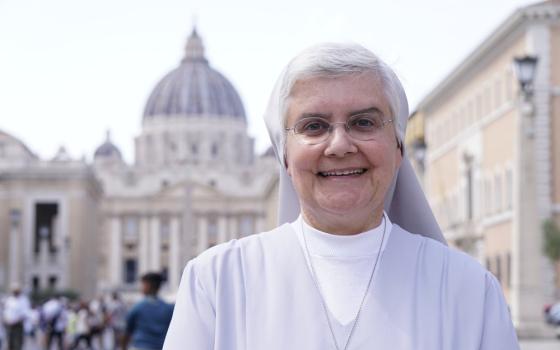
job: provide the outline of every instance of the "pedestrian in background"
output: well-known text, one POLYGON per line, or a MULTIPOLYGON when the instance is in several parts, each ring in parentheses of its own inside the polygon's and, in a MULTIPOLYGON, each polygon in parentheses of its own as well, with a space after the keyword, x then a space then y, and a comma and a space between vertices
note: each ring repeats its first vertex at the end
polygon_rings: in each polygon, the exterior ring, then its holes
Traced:
POLYGON ((151 272, 142 276, 141 281, 141 290, 144 296, 142 300, 133 306, 126 318, 126 330, 122 345, 123 350, 127 349, 130 341, 130 349, 141 350, 148 350, 162 349, 165 338, 173 312, 173 306, 167 303, 158 297, 158 293, 162 282, 162 276, 158 273, 151 272))
POLYGON ((111 299, 107 303, 107 324, 112 333, 113 341, 113 345, 115 349, 120 349, 126 326, 126 321, 127 309, 125 303, 121 300, 120 295, 116 292, 111 294, 111 299))
POLYGON ((24 322, 30 309, 30 304, 29 300, 21 291, 19 285, 12 285, 12 295, 9 296, 4 303, 3 318, 4 325, 6 329, 8 345, 8 350, 20 350, 23 348, 24 334, 24 322))
POLYGON ((83 301, 79 303, 78 309, 73 317, 72 323, 74 328, 73 331, 74 332, 72 345, 71 345, 70 349, 77 349, 80 345, 80 343, 85 342, 86 349, 91 349, 92 347, 90 321, 91 323, 91 313, 88 304, 83 301))
POLYGON ((50 350, 53 342, 57 345, 57 349, 62 350, 64 349, 65 332, 68 321, 68 314, 67 314, 65 302, 60 295, 56 295, 47 301, 43 306, 42 311, 46 327, 45 329, 46 337, 46 349, 50 350))
POLYGON ((97 344, 97 348, 103 349, 103 336, 105 328, 105 307, 103 302, 102 297, 92 299, 89 303, 90 318, 89 319, 90 332, 92 347, 96 348, 95 344, 97 344))

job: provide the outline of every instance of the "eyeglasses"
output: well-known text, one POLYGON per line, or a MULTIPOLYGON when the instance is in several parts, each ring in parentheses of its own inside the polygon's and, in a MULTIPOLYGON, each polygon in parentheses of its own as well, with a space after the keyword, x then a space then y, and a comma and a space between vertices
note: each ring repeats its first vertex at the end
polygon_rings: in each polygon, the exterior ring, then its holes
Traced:
POLYGON ((338 122, 332 123, 324 118, 318 117, 309 117, 303 118, 294 124, 294 127, 284 129, 293 133, 299 143, 310 145, 315 145, 326 141, 329 137, 337 124, 342 124, 349 136, 357 140, 364 141, 369 141, 378 138, 382 129, 388 124, 393 122, 393 119, 384 120, 380 114, 368 113, 351 116, 346 122, 338 122))

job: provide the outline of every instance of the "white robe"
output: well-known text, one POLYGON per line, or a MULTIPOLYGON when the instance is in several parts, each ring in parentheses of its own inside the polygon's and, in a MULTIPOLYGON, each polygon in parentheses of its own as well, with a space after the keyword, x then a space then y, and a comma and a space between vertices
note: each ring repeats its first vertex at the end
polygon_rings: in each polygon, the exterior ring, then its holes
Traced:
MULTIPOLYGON (((228 242, 212 248, 189 262, 185 268, 177 296, 176 305, 164 346, 165 350, 191 349, 304 350, 322 350, 335 349, 318 293, 306 263, 305 256, 291 225, 286 224, 271 231, 228 242)), ((423 236, 411 234, 394 225, 348 349, 476 350, 519 349, 514 329, 499 284, 493 276, 470 257, 423 236)), ((343 326, 331 316, 331 321, 339 343, 344 343, 351 325, 343 326)))

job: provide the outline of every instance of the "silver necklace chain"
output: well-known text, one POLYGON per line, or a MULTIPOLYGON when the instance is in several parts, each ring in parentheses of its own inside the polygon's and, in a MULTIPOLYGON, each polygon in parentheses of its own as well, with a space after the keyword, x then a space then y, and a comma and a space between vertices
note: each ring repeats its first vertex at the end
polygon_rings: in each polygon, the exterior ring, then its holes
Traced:
MULTIPOLYGON (((340 350, 333 328, 325 300, 319 284, 317 275, 315 271, 310 252, 308 246, 303 224, 303 216, 301 219, 301 228, 305 249, 310 265, 312 275, 312 279, 318 292, 323 309, 335 347, 338 350, 340 350)), ((382 239, 380 244, 378 253, 373 266, 366 289, 361 301, 348 337, 342 350, 347 350, 359 320, 365 301, 372 283, 375 270, 381 254, 386 230, 386 222, 384 214, 383 217, 383 221, 384 225, 382 239)))

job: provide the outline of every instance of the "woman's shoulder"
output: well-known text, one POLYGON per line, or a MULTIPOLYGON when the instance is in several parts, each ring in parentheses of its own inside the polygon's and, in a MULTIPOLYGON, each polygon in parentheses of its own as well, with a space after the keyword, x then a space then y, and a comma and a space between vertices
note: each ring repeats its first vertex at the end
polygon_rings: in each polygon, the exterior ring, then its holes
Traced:
POLYGON ((485 282, 485 280, 494 278, 492 274, 485 268, 476 259, 464 252, 422 235, 411 233, 396 225, 397 226, 393 233, 400 247, 406 247, 415 253, 416 263, 424 267, 432 273, 437 273, 461 284, 467 284, 475 282, 485 282))

